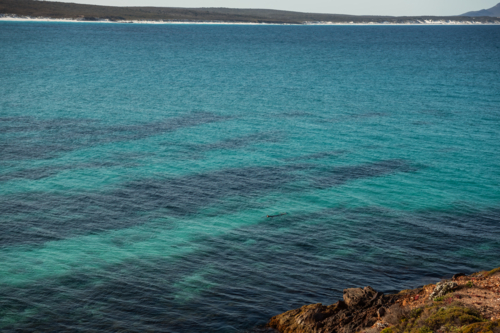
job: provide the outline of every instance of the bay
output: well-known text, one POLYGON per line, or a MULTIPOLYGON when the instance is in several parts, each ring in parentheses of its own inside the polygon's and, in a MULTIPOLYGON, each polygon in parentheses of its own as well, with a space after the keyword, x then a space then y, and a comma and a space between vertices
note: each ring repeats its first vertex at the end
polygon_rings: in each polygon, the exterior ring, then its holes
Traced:
POLYGON ((273 315, 310 303, 330 304, 342 297, 343 288, 370 285, 383 293, 419 286, 459 272, 467 273, 500 266, 500 79, 500 26, 382 26, 176 25, 0 22, 0 331, 17 331, 242 332, 258 330, 273 315))

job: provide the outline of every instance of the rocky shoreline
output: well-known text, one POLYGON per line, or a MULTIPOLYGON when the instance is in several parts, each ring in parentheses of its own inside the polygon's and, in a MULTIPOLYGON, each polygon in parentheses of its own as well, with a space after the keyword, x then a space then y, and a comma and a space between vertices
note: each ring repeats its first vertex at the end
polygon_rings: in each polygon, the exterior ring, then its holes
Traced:
POLYGON ((369 287, 344 289, 343 299, 331 305, 312 304, 277 315, 268 322, 267 327, 282 333, 390 333, 500 333, 500 268, 475 273, 468 276, 464 274, 455 274, 452 279, 414 289, 403 290, 396 294, 385 295, 369 287))

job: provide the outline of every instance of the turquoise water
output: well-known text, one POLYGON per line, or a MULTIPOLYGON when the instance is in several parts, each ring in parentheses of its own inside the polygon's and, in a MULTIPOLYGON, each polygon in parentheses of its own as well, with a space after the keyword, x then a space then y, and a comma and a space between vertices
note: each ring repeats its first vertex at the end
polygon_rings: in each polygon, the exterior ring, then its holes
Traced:
POLYGON ((368 285, 384 292, 415 287, 461 271, 466 273, 500 266, 500 26, 274 26, 83 24, 75 23, 2 23, 0 30, 0 330, 10 331, 231 332, 257 331, 271 316, 307 303, 332 303, 341 297, 343 288, 368 285))

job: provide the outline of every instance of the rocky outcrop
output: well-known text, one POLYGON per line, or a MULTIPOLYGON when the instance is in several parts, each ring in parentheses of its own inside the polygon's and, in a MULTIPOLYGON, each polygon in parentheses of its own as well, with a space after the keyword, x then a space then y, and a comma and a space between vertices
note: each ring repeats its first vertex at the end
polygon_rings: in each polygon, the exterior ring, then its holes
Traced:
MULTIPOLYGON (((283 313, 272 318, 266 326, 275 329, 282 333, 380 333, 384 328, 389 327, 391 332, 396 333, 408 332, 406 328, 401 326, 404 318, 411 318, 415 321, 414 315, 435 310, 445 311, 447 307, 461 307, 467 311, 473 310, 480 314, 479 321, 497 325, 491 332, 500 333, 500 305, 500 267, 489 271, 476 272, 468 276, 462 273, 455 274, 451 280, 444 280, 440 282, 413 289, 405 289, 394 295, 385 295, 369 287, 344 289, 343 300, 331 305, 313 304, 283 313)), ((456 328, 468 333, 480 333, 474 326, 470 329, 464 326, 456 328)), ((427 325, 425 318, 416 324, 427 325)), ((421 326, 428 331, 429 327, 421 326)))
POLYGON ((451 281, 446 281, 442 282, 438 282, 434 290, 429 297, 431 300, 435 300, 440 297, 442 297, 457 287, 459 285, 455 282, 451 281))
POLYGON ((272 318, 267 326, 273 328, 283 333, 328 333, 332 332, 345 333, 356 332, 363 328, 373 326, 379 318, 385 314, 387 308, 394 304, 398 297, 397 295, 385 295, 368 286, 364 288, 350 288, 344 290, 343 300, 331 305, 325 306, 320 303, 316 304, 306 305, 298 309, 292 310, 276 316, 272 318))

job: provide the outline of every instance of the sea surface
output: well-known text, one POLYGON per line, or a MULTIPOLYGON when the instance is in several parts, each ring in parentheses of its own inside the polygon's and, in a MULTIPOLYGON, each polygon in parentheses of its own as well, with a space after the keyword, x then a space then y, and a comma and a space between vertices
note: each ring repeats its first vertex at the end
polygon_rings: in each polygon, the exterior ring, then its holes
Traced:
POLYGON ((274 315, 310 303, 332 304, 342 297, 342 289, 369 285, 383 293, 420 286, 460 272, 468 273, 500 267, 500 26, 304 26, 176 25, 4 22, 0 24, 0 332, 256 332, 274 315))

